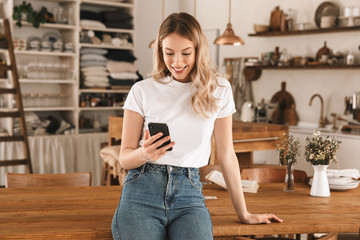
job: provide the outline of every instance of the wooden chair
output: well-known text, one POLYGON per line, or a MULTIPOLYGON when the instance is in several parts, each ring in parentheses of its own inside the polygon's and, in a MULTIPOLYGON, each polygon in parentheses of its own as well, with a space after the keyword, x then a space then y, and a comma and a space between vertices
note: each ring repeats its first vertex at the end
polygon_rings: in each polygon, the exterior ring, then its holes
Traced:
MULTIPOLYGON (((267 167, 251 168, 242 169, 241 174, 241 178, 244 180, 252 180, 256 181, 260 184, 265 183, 275 183, 279 182, 280 183, 284 182, 285 178, 286 172, 285 166, 275 166, 271 167, 267 167)), ((306 182, 307 178, 307 175, 305 171, 299 170, 294 170, 294 181, 297 182, 306 182)), ((295 239, 290 237, 293 237, 291 236, 285 236, 281 235, 281 236, 272 239, 282 240, 291 239, 295 239)), ((266 238, 261 237, 259 238, 255 238, 258 239, 268 239, 266 238)), ((298 235, 299 239, 300 235, 298 235)))
MULTIPOLYGON (((252 168, 250 168, 242 169, 241 174, 243 180, 256 180, 259 184, 264 183, 271 183, 284 182, 286 171, 285 167, 279 166, 276 167, 252 168)), ((294 170, 294 181, 297 182, 306 182, 308 177, 305 171, 299 170, 294 170)))
MULTIPOLYGON (((317 239, 320 240, 337 240, 337 238, 338 234, 336 233, 330 233, 326 235, 319 238, 317 239)), ((234 240, 252 240, 252 238, 242 237, 236 237, 232 238, 234 240)), ((257 240, 259 239, 264 240, 274 240, 278 238, 257 238, 257 240)), ((220 239, 218 240, 223 239, 221 238, 213 238, 216 239, 220 239)), ((224 239, 231 239, 231 238, 222 238, 224 239)), ((291 240, 290 238, 289 240, 291 240)))
POLYGON ((101 185, 109 186, 112 185, 122 185, 123 182, 126 176, 127 171, 119 165, 118 157, 120 152, 120 148, 122 133, 123 122, 123 118, 118 116, 109 116, 108 123, 108 132, 109 136, 108 145, 100 150, 100 155, 102 159, 102 165, 103 165, 101 181, 101 185))
POLYGON ((7 173, 6 178, 6 188, 27 187, 39 187, 70 186, 91 186, 91 178, 92 180, 91 172, 83 172, 79 173, 75 173, 55 174, 27 174, 11 173, 7 173))

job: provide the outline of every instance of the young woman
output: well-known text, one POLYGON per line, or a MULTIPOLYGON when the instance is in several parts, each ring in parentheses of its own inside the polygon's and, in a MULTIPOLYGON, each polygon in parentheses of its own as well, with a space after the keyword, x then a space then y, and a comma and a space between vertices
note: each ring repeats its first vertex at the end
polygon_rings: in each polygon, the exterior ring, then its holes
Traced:
POLYGON ((169 239, 173 240, 194 239, 204 240, 213 239, 210 215, 204 203, 198 168, 208 164, 211 147, 211 135, 215 136, 217 156, 234 206, 240 221, 248 224, 267 223, 271 221, 283 222, 273 214, 251 214, 247 210, 242 189, 239 165, 233 149, 232 136, 232 114, 236 111, 229 81, 217 76, 210 59, 207 41, 199 24, 194 17, 186 13, 175 13, 167 17, 160 27, 154 50, 154 69, 151 78, 136 83, 132 88, 126 100, 124 108, 124 121, 120 160, 121 165, 129 171, 125 180, 119 205, 114 215, 112 226, 113 239, 126 240, 154 240, 169 239), (150 136, 148 128, 148 122, 159 122, 168 124, 171 137, 160 138, 162 133, 150 136), (168 140, 172 141, 165 146, 159 147, 168 140))

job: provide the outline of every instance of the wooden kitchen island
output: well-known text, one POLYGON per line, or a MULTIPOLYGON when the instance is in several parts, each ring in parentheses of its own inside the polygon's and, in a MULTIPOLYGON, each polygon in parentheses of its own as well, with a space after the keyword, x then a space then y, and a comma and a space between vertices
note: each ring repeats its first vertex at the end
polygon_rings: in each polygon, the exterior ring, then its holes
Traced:
MULTIPOLYGON (((289 126, 285 125, 271 124, 267 123, 247 122, 233 121, 233 141, 234 149, 237 155, 241 169, 248 168, 253 166, 253 151, 263 150, 267 150, 276 149, 276 144, 280 143, 281 138, 283 134, 289 132, 289 126)), ((216 157, 215 148, 214 143, 210 161, 210 164, 218 164, 216 157)))

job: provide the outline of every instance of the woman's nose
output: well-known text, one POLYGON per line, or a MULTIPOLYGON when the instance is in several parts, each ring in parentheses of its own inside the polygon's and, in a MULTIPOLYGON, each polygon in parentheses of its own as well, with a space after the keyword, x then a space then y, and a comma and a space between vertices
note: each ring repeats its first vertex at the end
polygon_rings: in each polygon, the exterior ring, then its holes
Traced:
POLYGON ((181 54, 177 54, 175 57, 175 64, 177 64, 178 65, 183 63, 183 58, 181 54))

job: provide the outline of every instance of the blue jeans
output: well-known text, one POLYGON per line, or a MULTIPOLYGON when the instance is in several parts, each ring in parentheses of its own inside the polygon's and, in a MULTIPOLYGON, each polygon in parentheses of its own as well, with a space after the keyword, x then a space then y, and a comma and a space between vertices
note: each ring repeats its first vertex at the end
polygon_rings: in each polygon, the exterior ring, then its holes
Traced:
POLYGON ((162 240, 166 239, 171 240, 208 240, 213 239, 211 218, 209 212, 204 203, 204 197, 202 193, 202 185, 199 178, 199 170, 196 168, 186 168, 162 165, 150 164, 144 164, 143 166, 129 171, 124 182, 121 199, 113 218, 112 225, 112 231, 113 239, 130 240, 162 240))

